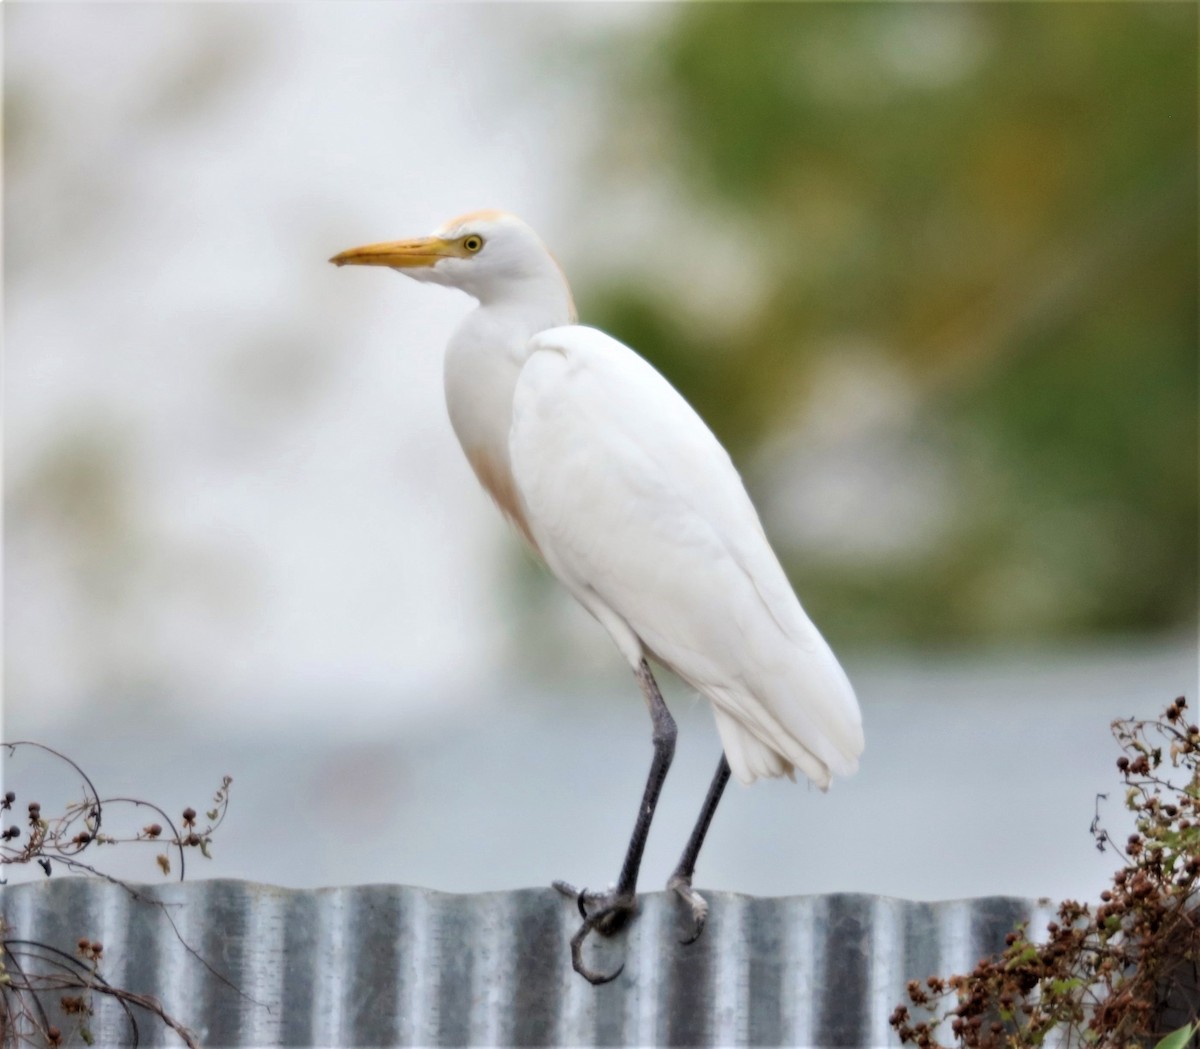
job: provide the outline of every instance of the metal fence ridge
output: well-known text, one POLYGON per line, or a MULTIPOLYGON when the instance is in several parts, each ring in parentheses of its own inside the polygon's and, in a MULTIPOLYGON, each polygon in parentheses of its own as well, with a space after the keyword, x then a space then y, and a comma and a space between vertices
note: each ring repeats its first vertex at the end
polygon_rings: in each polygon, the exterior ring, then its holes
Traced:
MULTIPOLYGON (((227 879, 135 887, 141 901, 120 886, 95 879, 57 877, 2 889, 2 910, 10 938, 43 942, 73 954, 80 938, 103 942, 103 976, 114 985, 155 997, 206 1046, 764 1046, 877 1047, 897 1044, 887 1021, 910 979, 968 970, 983 956, 1002 948, 1005 934, 1022 920, 1036 933, 1052 917, 1052 903, 1003 896, 932 903, 856 894, 760 898, 706 890, 712 913, 702 938, 688 947, 679 943, 688 926, 674 896, 646 893, 636 922, 615 938, 590 937, 587 957, 598 967, 626 966, 615 982, 594 988, 571 970, 568 943, 580 920, 571 903, 549 888, 462 895, 388 884, 301 891, 227 879), (215 978, 181 943, 161 906, 165 905, 181 937, 230 983, 215 978)), ((129 1023, 120 1007, 97 994, 92 1030, 98 1046, 131 1044, 129 1023)), ((139 1023, 141 1045, 179 1045, 179 1037, 146 1018, 139 1023)), ((74 1023, 59 1013, 56 1021, 66 1035, 74 1023)), ((57 995, 43 997, 54 1016, 57 995)))

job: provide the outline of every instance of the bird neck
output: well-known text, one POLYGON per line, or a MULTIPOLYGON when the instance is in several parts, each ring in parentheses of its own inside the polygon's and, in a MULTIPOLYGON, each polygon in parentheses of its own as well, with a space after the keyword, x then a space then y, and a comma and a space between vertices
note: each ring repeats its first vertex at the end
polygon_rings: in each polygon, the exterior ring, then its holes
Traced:
POLYGON ((479 306, 464 322, 464 328, 473 321, 494 329, 501 327, 507 329, 510 338, 525 343, 534 335, 550 328, 576 323, 577 313, 570 289, 556 265, 552 263, 546 268, 534 273, 525 273, 492 285, 478 293, 479 306))
POLYGON ((498 473, 508 476, 508 433, 511 425, 512 402, 518 377, 529 353, 529 342, 536 333, 570 322, 564 304, 510 298, 501 301, 483 302, 466 316, 447 344, 444 367, 446 401, 452 427, 474 467, 482 455, 493 462, 498 473))
POLYGON ((480 480, 498 502, 505 507, 504 487, 512 487, 508 443, 516 383, 530 352, 529 343, 539 332, 574 323, 577 318, 570 290, 561 272, 548 254, 537 265, 518 271, 502 282, 490 283, 482 292, 471 289, 480 304, 465 317, 448 344, 444 364, 446 402, 452 426, 480 480))

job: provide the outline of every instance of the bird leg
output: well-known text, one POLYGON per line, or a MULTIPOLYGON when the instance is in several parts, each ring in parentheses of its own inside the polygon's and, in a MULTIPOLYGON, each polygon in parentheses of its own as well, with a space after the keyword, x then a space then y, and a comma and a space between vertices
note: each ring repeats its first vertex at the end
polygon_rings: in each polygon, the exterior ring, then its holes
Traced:
POLYGON ((607 976, 587 968, 582 959, 582 944, 593 929, 606 937, 621 929, 637 911, 636 886, 644 849, 659 796, 674 755, 677 731, 676 724, 663 699, 647 661, 643 658, 634 673, 642 689, 652 719, 654 755, 634 829, 616 887, 607 893, 596 893, 577 889, 566 882, 556 881, 553 886, 565 895, 574 898, 584 921, 571 942, 573 969, 594 984, 599 985, 615 979, 623 969, 623 965, 607 976))
POLYGON ((692 887, 692 879, 697 858, 731 772, 726 756, 723 752, 696 823, 678 865, 668 882, 667 889, 675 892, 691 909, 694 926, 693 934, 680 942, 686 945, 695 942, 703 931, 708 915, 708 904, 692 887))

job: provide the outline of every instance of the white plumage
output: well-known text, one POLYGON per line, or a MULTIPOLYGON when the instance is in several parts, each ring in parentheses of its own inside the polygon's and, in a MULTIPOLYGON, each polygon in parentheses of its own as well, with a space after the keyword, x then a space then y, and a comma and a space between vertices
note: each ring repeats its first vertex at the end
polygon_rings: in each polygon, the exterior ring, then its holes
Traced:
POLYGON ((741 782, 800 771, 821 788, 855 771, 864 744, 859 707, 844 671, 794 595, 729 456, 697 414, 651 365, 622 343, 594 329, 577 325, 570 290, 556 262, 527 224, 504 212, 483 211, 453 219, 429 238, 378 244, 341 253, 335 263, 386 265, 416 279, 460 288, 480 301, 449 341, 445 363, 446 400, 453 427, 482 484, 573 595, 603 624, 634 668, 648 651, 709 699, 730 767, 741 782))
POLYGON ((445 358, 445 391, 451 424, 477 476, 504 513, 558 578, 609 633, 637 676, 653 720, 655 757, 619 883, 611 893, 595 894, 554 883, 577 901, 585 922, 572 941, 573 966, 594 984, 616 978, 591 971, 582 961, 582 942, 592 930, 610 934, 634 913, 637 873, 654 808, 674 750, 675 726, 644 659, 650 654, 711 700, 725 755, 670 886, 692 909, 696 937, 703 928, 708 906, 691 887, 695 860, 731 770, 742 783, 799 771, 824 790, 834 776, 852 775, 864 746, 861 717, 852 687, 829 647, 805 613, 784 574, 730 458, 702 420, 664 378, 633 350, 597 330, 577 325, 571 292, 556 262, 531 229, 513 215, 489 211, 461 216, 428 237, 351 249, 332 258, 336 264, 388 266, 416 279, 459 288, 479 301, 450 339, 445 358))
POLYGON ((758 777, 790 774, 793 766, 820 786, 855 771, 864 744, 858 706, 844 672, 796 599, 729 457, 699 416, 651 365, 623 344, 594 329, 569 325, 535 335, 515 389, 509 444, 513 475, 533 535, 550 569, 609 630, 632 667, 642 658, 642 646, 714 703, 721 738, 734 775, 746 784, 758 777))

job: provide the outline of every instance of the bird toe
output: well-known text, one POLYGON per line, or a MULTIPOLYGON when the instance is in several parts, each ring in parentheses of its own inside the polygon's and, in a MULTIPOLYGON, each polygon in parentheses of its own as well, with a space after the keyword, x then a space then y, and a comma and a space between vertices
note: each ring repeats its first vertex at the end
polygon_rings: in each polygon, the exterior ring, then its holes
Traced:
POLYGON ((692 888, 690 876, 674 875, 667 885, 668 891, 673 891, 690 908, 693 925, 693 929, 690 935, 679 942, 684 945, 689 945, 697 941, 704 930, 709 915, 709 906, 706 900, 692 888))

